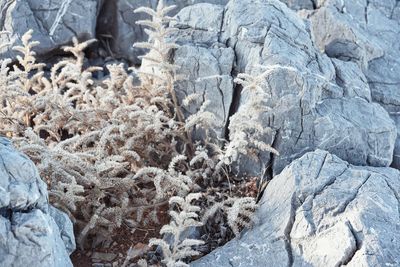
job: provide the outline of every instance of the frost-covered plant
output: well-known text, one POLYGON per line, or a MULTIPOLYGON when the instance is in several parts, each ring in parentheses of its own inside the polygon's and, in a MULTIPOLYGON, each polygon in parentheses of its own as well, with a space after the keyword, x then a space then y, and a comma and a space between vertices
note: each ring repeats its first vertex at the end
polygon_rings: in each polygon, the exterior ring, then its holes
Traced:
MULTIPOLYGON (((255 149, 278 153, 262 140, 263 130, 258 116, 265 111, 263 100, 265 96, 261 85, 268 73, 263 73, 258 76, 239 75, 235 82, 242 84, 250 100, 231 118, 229 142, 214 142, 210 137, 193 143, 192 136, 194 131, 200 127, 207 135, 218 123, 215 115, 207 110, 208 101, 204 102, 197 113, 185 118, 175 92, 175 84, 178 78, 176 66, 170 63, 170 54, 178 45, 168 42, 168 36, 175 30, 167 25, 173 19, 166 14, 174 7, 166 7, 160 0, 156 9, 140 8, 135 11, 148 13, 152 19, 137 22, 148 27, 149 41, 135 45, 150 50, 143 58, 143 65, 138 69, 125 69, 122 64, 107 65, 109 76, 101 81, 94 78, 96 73, 103 68, 87 66, 84 51, 96 40, 89 40, 81 43, 74 38, 71 46, 62 47, 71 56, 63 59, 49 69, 43 64, 36 62, 34 48, 38 43, 31 40, 33 31, 27 32, 22 38, 22 45, 13 48, 20 53, 15 64, 9 59, 0 61, 0 133, 11 138, 15 145, 33 160, 49 186, 50 198, 53 204, 67 212, 75 224, 77 231, 77 241, 82 248, 93 235, 111 238, 116 229, 126 224, 133 228, 144 227, 149 220, 158 222, 159 209, 170 201, 172 222, 162 228, 161 234, 171 233, 175 238, 172 245, 166 245, 164 241, 154 240, 150 243, 160 245, 164 251, 165 263, 170 266, 184 266, 189 258, 199 253, 192 249, 203 242, 199 240, 181 240, 180 235, 188 227, 199 226, 213 214, 223 212, 226 218, 225 222, 236 236, 242 228, 250 225, 255 207, 254 198, 240 198, 226 188, 222 181, 230 181, 228 167, 236 161, 239 154, 246 154, 255 149), (200 196, 200 192, 209 200, 207 205, 198 206, 193 204, 200 196), (219 192, 220 198, 204 195, 209 186, 219 192)), ((188 95, 181 105, 187 105, 196 100, 197 95, 188 95)))
POLYGON ((184 198, 176 196, 175 197, 171 197, 169 201, 170 205, 177 205, 180 210, 179 212, 172 210, 169 213, 172 219, 170 223, 162 227, 160 234, 171 234, 173 241, 171 245, 161 239, 150 239, 150 245, 156 245, 160 246, 163 252, 164 259, 162 262, 168 267, 176 267, 180 266, 185 267, 190 265, 185 263, 185 259, 189 259, 200 254, 194 247, 204 244, 204 242, 200 240, 187 238, 182 238, 183 233, 191 227, 198 227, 202 226, 199 217, 200 207, 192 204, 193 201, 198 200, 202 195, 198 193, 191 193, 184 198))
POLYGON ((248 155, 251 150, 264 151, 279 154, 278 151, 262 140, 262 138, 269 129, 262 125, 260 115, 270 110, 264 101, 269 98, 269 96, 262 87, 265 82, 266 77, 270 74, 270 70, 266 70, 257 75, 252 75, 244 73, 239 73, 237 77, 234 81, 238 84, 243 86, 242 95, 247 95, 247 100, 240 108, 237 113, 231 116, 229 128, 229 142, 226 147, 224 153, 222 153, 220 159, 224 164, 229 165, 238 160, 239 155, 248 155))
POLYGON ((154 96, 169 94, 174 106, 174 111, 179 121, 183 122, 183 116, 180 108, 178 102, 174 88, 174 83, 176 79, 175 73, 178 66, 169 63, 170 51, 178 47, 176 43, 167 42, 167 38, 174 32, 178 30, 173 27, 169 27, 169 22, 173 20, 173 18, 166 15, 177 6, 165 6, 163 0, 160 0, 155 10, 145 7, 141 7, 133 11, 136 13, 145 13, 151 16, 151 20, 140 20, 136 22, 139 25, 146 26, 145 32, 148 36, 148 42, 139 42, 134 44, 135 47, 149 49, 150 51, 144 56, 142 56, 142 64, 138 73, 142 83, 145 84, 151 82, 151 94, 154 96))
MULTIPOLYGON (((8 61, 2 63, 1 75, 6 78, 0 92, 3 101, 1 108, 2 117, 1 124, 3 134, 10 136, 19 148, 34 160, 50 187, 50 195, 55 204, 69 213, 80 229, 84 229, 85 235, 93 229, 105 235, 113 229, 119 227, 125 219, 139 224, 145 209, 151 209, 157 206, 159 200, 167 191, 177 193, 181 187, 180 182, 172 183, 178 189, 159 187, 156 180, 139 175, 138 171, 153 167, 167 168, 168 164, 178 153, 177 142, 182 143, 187 138, 171 110, 173 105, 167 95, 154 96, 142 94, 152 88, 133 85, 134 77, 123 69, 121 65, 109 65, 110 77, 99 84, 94 82, 93 73, 101 69, 97 67, 84 67, 84 50, 94 40, 78 43, 75 38, 73 46, 63 48, 67 52, 71 52, 75 57, 65 59, 54 65, 49 74, 44 76, 39 64, 35 64, 34 53, 30 50, 36 43, 30 43, 31 31, 23 36, 24 47, 18 47, 19 51, 24 52, 25 56, 19 58, 21 68, 8 69, 8 61)), ((85 238, 78 238, 82 243, 85 238)))
POLYGON ((225 213, 227 218, 227 223, 230 227, 235 235, 238 236, 243 228, 249 227, 253 224, 256 219, 254 215, 254 212, 257 206, 254 197, 229 197, 225 200, 221 201, 217 201, 213 200, 214 204, 210 206, 203 215, 202 220, 204 224, 212 217, 215 216, 216 213, 221 211, 225 213))

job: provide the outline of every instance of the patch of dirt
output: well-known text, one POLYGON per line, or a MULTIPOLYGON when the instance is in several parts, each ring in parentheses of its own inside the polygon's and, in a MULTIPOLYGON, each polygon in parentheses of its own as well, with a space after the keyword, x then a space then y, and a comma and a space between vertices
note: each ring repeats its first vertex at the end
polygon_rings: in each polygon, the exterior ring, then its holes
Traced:
POLYGON ((149 256, 145 254, 151 249, 147 245, 151 238, 160 238, 159 232, 162 226, 169 223, 168 206, 167 202, 165 206, 159 207, 158 219, 161 223, 157 224, 153 223, 148 225, 143 225, 142 228, 131 228, 125 225, 115 231, 111 239, 110 245, 108 248, 104 247, 104 243, 95 248, 90 250, 88 249, 84 251, 77 249, 71 256, 71 261, 75 267, 89 267, 96 266, 96 264, 113 267, 122 266, 127 257, 129 249, 132 248, 130 254, 133 255, 131 262, 135 262, 142 256, 149 256), (113 258, 110 261, 104 260, 106 258, 113 258))
MULTIPOLYGON (((160 238, 159 232, 162 226, 169 223, 170 218, 168 214, 168 202, 159 207, 157 212, 158 224, 154 223, 142 225, 141 228, 132 228, 126 225, 116 230, 109 241, 99 243, 96 248, 83 251, 78 249, 71 256, 72 263, 76 267, 90 267, 94 266, 115 267, 119 267, 123 265, 127 258, 128 253, 131 257, 130 263, 137 262, 141 257, 152 263, 156 263, 160 260, 155 252, 147 246, 148 243, 151 238, 160 238)), ((224 187, 225 194, 239 197, 249 196, 257 198, 262 190, 262 184, 258 184, 258 177, 253 177, 243 181, 236 181, 232 180, 229 184, 222 184, 214 190, 221 191, 224 187)), ((215 229, 206 229, 209 232, 205 240, 207 244, 204 249, 198 248, 202 253, 207 253, 215 248, 224 244, 235 236, 228 228, 227 230, 224 226, 214 225, 219 226, 215 229), (227 232, 222 239, 221 236, 222 232, 227 232)))

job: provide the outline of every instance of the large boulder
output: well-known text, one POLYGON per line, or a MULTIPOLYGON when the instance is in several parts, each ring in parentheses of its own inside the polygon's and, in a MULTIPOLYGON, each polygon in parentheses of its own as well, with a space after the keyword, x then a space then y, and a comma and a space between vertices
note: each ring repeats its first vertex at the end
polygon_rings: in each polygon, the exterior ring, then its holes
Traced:
POLYGON ((14 150, 8 140, 0 137, 0 266, 46 266, 50 267, 55 266, 59 267, 68 266, 72 266, 69 256, 75 248, 75 242, 72 224, 68 217, 62 212, 49 205, 46 185, 40 178, 37 170, 34 164, 24 155, 14 150))
MULTIPOLYGON (((138 57, 146 52, 142 49, 132 47, 134 43, 146 41, 148 36, 146 35, 142 26, 136 24, 137 20, 149 19, 148 15, 141 13, 134 13, 133 11, 138 8, 144 6, 155 9, 158 3, 158 0, 115 0, 111 1, 106 1, 99 17, 99 24, 98 28, 99 32, 99 36, 105 38, 104 40, 108 43, 111 50, 114 56, 130 60, 133 64, 140 64, 140 60, 138 57)), ((164 0, 165 5, 177 5, 176 9, 172 11, 169 15, 173 16, 181 9, 192 4, 201 3, 226 4, 229 0, 164 0)))
MULTIPOLYGON (((316 46, 330 57, 357 63, 365 75, 372 94, 373 101, 380 103, 391 115, 394 120, 399 121, 400 99, 400 44, 399 40, 400 24, 400 8, 399 1, 393 0, 382 1, 376 0, 331 0, 323 1, 316 1, 316 10, 303 14, 311 22, 313 35, 315 39, 316 46)), ((400 135, 399 135, 394 153, 393 167, 400 168, 400 135)), ((302 4, 303 0, 295 0, 293 2, 302 4)), ((400 125, 396 124, 399 129, 400 125)))
POLYGON ((11 45, 0 52, 0 57, 15 57, 15 52, 9 48, 21 44, 21 36, 30 29, 33 29, 33 40, 41 42, 34 50, 41 55, 60 48, 63 45, 69 43, 74 36, 81 39, 85 39, 95 38, 97 17, 103 0, 64 0, 60 1, 44 0, 17 0, 13 1, 0 1, 0 7, 2 11, 0 15, 0 29, 10 33, 0 35, 0 44, 8 43, 11 45))
POLYGON ((355 167, 325 151, 318 150, 308 153, 288 166, 269 183, 260 202, 256 216, 259 222, 251 229, 247 230, 241 237, 233 240, 190 265, 194 267, 218 266, 222 267, 301 266, 400 266, 400 171, 389 168, 355 167))
MULTIPOLYGON (((256 75, 260 72, 254 67, 258 64, 268 68, 270 73, 263 83, 263 88, 270 97, 265 103, 273 110, 263 114, 263 125, 271 130, 265 137, 266 142, 272 143, 280 153, 280 157, 260 152, 258 161, 245 157, 238 165, 238 172, 254 175, 265 173, 265 169, 271 167, 271 176, 277 174, 287 165, 307 152, 318 148, 330 151, 341 158, 357 165, 389 166, 392 162, 397 130, 393 120, 389 117, 388 112, 379 105, 372 102, 371 93, 367 79, 357 63, 330 58, 325 54, 320 52, 314 41, 309 22, 302 19, 284 4, 277 0, 231 0, 222 11, 221 5, 199 4, 184 8, 177 14, 175 26, 180 29, 175 38, 179 44, 185 47, 191 46, 211 49, 232 48, 235 56, 231 74, 234 78, 237 73, 244 72, 256 75)), ((240 86, 235 86, 229 116, 244 107, 249 98, 240 92, 240 86)), ((210 69, 207 75, 220 75, 220 71, 210 69)), ((178 52, 174 60, 180 60, 178 52)), ((194 76, 192 80, 200 77, 194 76)))

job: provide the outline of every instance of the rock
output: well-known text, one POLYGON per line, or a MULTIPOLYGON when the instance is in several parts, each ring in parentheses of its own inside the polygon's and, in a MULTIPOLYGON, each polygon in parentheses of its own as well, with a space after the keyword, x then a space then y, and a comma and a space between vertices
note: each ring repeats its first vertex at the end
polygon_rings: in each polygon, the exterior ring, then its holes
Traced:
POLYGON ((343 266, 400 266, 400 171, 389 168, 359 167, 351 165, 326 151, 318 150, 306 154, 288 166, 269 183, 260 202, 256 216, 259 221, 253 228, 246 231, 241 238, 235 239, 190 265, 194 267, 209 266, 233 267, 244 266, 343 266))
POLYGON ((92 255, 92 260, 96 262, 110 262, 116 258, 117 256, 117 254, 112 253, 94 252, 92 255))
MULTIPOLYGON (((103 35, 105 39, 109 44, 112 52, 114 56, 128 59, 135 64, 140 64, 140 60, 138 56, 142 55, 146 52, 142 49, 134 48, 131 46, 136 42, 147 41, 147 36, 144 31, 142 26, 136 25, 136 21, 144 19, 148 19, 148 15, 140 13, 133 13, 134 10, 142 6, 156 8, 158 0, 139 0, 135 1, 127 0, 116 0, 114 1, 106 1, 99 17, 99 36, 103 35)), ((170 13, 171 16, 175 15, 182 8, 192 4, 205 2, 215 4, 225 5, 229 0, 164 0, 165 5, 175 5, 178 7, 170 13)))
MULTIPOLYGON (((221 13, 221 7, 207 4, 199 4, 183 9, 176 17, 179 31, 175 37, 180 45, 203 47, 210 49, 232 48, 235 55, 233 67, 231 74, 234 78, 237 73, 246 72, 255 75, 259 73, 255 65, 260 64, 268 68, 270 73, 263 85, 264 89, 271 97, 266 101, 268 106, 272 108, 271 112, 263 114, 263 123, 266 129, 271 128, 270 133, 266 134, 265 140, 273 145, 280 153, 280 157, 261 153, 257 162, 248 158, 242 158, 238 164, 237 172, 252 175, 264 174, 266 168, 272 167, 272 176, 278 173, 287 165, 307 152, 320 148, 328 151, 353 164, 377 166, 389 166, 393 159, 393 153, 397 132, 395 124, 384 109, 372 102, 371 93, 365 73, 360 68, 362 62, 346 62, 337 58, 330 58, 319 50, 314 42, 310 22, 301 18, 284 4, 276 0, 231 0, 221 13), (201 20, 205 13, 210 13, 205 20, 201 20)), ((240 92, 240 86, 235 86, 230 112, 230 116, 245 106, 248 97, 240 92)), ((377 49, 364 56, 366 62, 380 53, 377 49)), ((210 69, 206 75, 220 75, 220 71, 210 69)))
MULTIPOLYGON (((373 101, 380 103, 391 115, 395 121, 399 121, 400 99, 400 90, 398 90, 400 82, 400 42, 399 44, 400 20, 399 14, 400 4, 395 0, 381 1, 373 0, 369 1, 359 0, 330 0, 328 1, 319 1, 317 9, 307 15, 312 27, 313 36, 315 36, 315 42, 319 49, 325 51, 328 56, 342 60, 356 62, 360 67, 367 79, 372 95, 373 101)), ((400 168, 400 146, 396 145, 393 167, 400 168)), ((400 135, 396 143, 400 143, 400 135)), ((302 2, 301 0, 295 2, 302 2)))
POLYGON ((205 46, 210 47, 218 43, 222 26, 224 13, 224 6, 220 5, 215 5, 207 3, 202 3, 183 8, 176 16, 176 21, 171 22, 171 26, 179 29, 179 32, 175 34, 171 37, 177 44, 194 44, 198 46, 205 46))
MULTIPOLYGON (((174 62, 179 68, 177 74, 183 78, 176 83, 176 90, 178 99, 182 102, 185 97, 191 94, 198 94, 199 96, 196 102, 185 109, 185 115, 188 116, 197 112, 206 100, 210 101, 205 110, 213 113, 220 125, 214 128, 216 132, 216 137, 223 138, 225 135, 225 127, 227 123, 229 114, 229 108, 232 102, 233 94, 233 79, 231 75, 234 59, 234 54, 232 48, 207 48, 185 45, 177 49, 174 55, 174 62)), ((202 133, 195 133, 199 139, 202 133)))
POLYGON ((64 213, 55 209, 49 205, 48 200, 46 185, 40 178, 37 170, 33 163, 24 155, 14 150, 9 141, 4 138, 0 137, 0 234, 0 266, 73 266, 68 256, 75 248, 75 242, 73 233, 72 224, 64 213))
POLYGON ((305 9, 310 10, 314 9, 317 1, 319 0, 282 0, 280 1, 286 4, 286 5, 292 9, 297 10, 305 9))
POLYGON ((335 68, 336 75, 335 80, 337 85, 344 89, 344 97, 356 98, 358 97, 364 99, 369 102, 373 101, 372 100, 371 93, 369 87, 367 83, 367 79, 362 71, 355 62, 348 61, 344 61, 333 58, 332 62, 335 68))
POLYGON ((73 225, 67 214, 50 205, 49 206, 49 213, 57 225, 61 235, 61 237, 69 254, 72 254, 76 247, 75 240, 73 228, 73 225))
MULTIPOLYGON (((84 1, 76 0, 65 0, 61 1, 43 0, 16 0, 14 1, 1 1, 0 6, 2 11, 0 29, 11 33, 0 35, 0 43, 11 43, 10 47, 21 44, 21 36, 30 29, 33 29, 33 40, 41 42, 34 50, 40 55, 53 51, 70 42, 74 36, 84 40, 88 39, 95 38, 96 19, 103 0, 88 0, 84 1)), ((9 57, 15 58, 15 52, 5 47, 0 53, 1 58, 9 57)))
POLYGON ((394 152, 394 156, 393 160, 392 167, 399 169, 400 169, 400 112, 392 112, 391 116, 394 120, 397 126, 398 137, 397 138, 395 145, 394 152))

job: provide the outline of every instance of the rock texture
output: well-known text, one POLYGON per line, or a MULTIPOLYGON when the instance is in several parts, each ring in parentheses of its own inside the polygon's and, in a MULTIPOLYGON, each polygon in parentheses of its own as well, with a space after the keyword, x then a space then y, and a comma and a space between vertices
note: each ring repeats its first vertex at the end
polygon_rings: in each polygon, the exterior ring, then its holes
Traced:
MULTIPOLYGON (((209 110, 213 111, 222 122, 216 130, 219 135, 225 135, 229 117, 245 103, 246 96, 240 96, 240 87, 234 88, 232 81, 238 72, 255 73, 254 65, 260 64, 274 69, 265 84, 265 90, 272 94, 269 104, 274 111, 264 116, 265 126, 273 129, 265 138, 272 141, 282 156, 277 159, 267 154, 258 155, 262 161, 256 162, 244 158, 242 166, 248 166, 237 171, 258 175, 265 172, 266 166, 272 166, 272 175, 280 172, 283 167, 306 152, 318 148, 325 149, 352 163, 361 165, 386 166, 400 167, 400 137, 395 137, 400 130, 399 95, 400 49, 398 39, 400 28, 400 8, 398 1, 330 0, 252 0, 237 1, 219 0, 167 0, 166 4, 177 4, 176 12, 181 9, 174 24, 181 31, 173 37, 185 47, 177 51, 174 61, 181 66, 181 73, 189 75, 195 82, 184 81, 178 85, 181 96, 193 92, 203 93, 204 101, 210 100, 209 110), (201 69, 202 73, 197 73, 197 66, 201 69)), ((30 28, 34 29, 34 39, 42 43, 36 50, 41 56, 71 41, 73 35, 84 39, 98 37, 114 55, 138 63, 138 57, 144 51, 134 50, 132 43, 146 39, 142 26, 134 25, 137 20, 146 18, 146 15, 133 13, 134 9, 140 6, 156 7, 158 0, 144 1, 119 0, 113 1, 94 0, 84 1, 69 0, 59 1, 16 0, 12 1, 0 1, 2 10, 0 23, 1 29, 11 32, 0 36, 2 42, 9 42, 13 45, 21 43, 19 37, 30 28)), ((0 51, 0 57, 15 56, 13 50, 0 51)), ((191 114, 199 105, 188 109, 191 114)))
POLYGON ((318 0, 282 0, 280 1, 286 4, 286 5, 292 9, 296 10, 307 9, 314 9, 318 0))
MULTIPOLYGON (((70 42, 73 36, 86 40, 87 39, 95 38, 95 31, 98 14, 103 0, 62 0, 58 1, 46 0, 20 0, 8 1, 0 1, 1 14, 0 15, 0 26, 1 30, 10 32, 7 34, 0 35, 0 43, 10 43, 10 46, 20 45, 22 35, 30 29, 34 29, 33 40, 41 42, 35 50, 41 55, 57 49, 70 42)), ((0 57, 15 57, 14 51, 5 48, 0 53, 0 57)))
POLYGON ((24 155, 14 150, 9 142, 5 138, 0 138, 0 266, 45 266, 52 267, 73 266, 68 256, 75 248, 75 243, 72 223, 64 213, 50 206, 48 200, 46 185, 40 178, 36 168, 32 162, 24 155))
MULTIPOLYGON (((310 23, 302 19, 284 4, 276 0, 232 0, 224 7, 207 4, 198 4, 183 9, 176 17, 177 21, 176 26, 181 29, 176 37, 177 42, 184 46, 204 47, 211 49, 232 48, 235 56, 231 75, 235 76, 238 72, 257 73, 255 65, 259 64, 268 67, 272 73, 267 77, 264 85, 266 92, 271 96, 267 104, 272 108, 272 112, 266 113, 263 120, 264 126, 272 128, 271 134, 266 137, 282 155, 275 157, 262 153, 257 163, 245 158, 240 165, 239 171, 257 175, 264 172, 267 166, 272 166, 272 175, 279 173, 285 166, 308 151, 318 148, 330 151, 341 158, 357 165, 389 166, 393 159, 393 153, 397 132, 395 124, 384 108, 372 101, 371 93, 367 78, 357 62, 345 61, 339 58, 330 58, 319 50, 313 39, 310 23)), ((236 99, 230 106, 230 116, 246 103, 246 95, 240 95, 240 88, 236 86, 234 94, 236 99)), ((185 58, 194 58, 199 57, 196 49, 191 49, 191 54, 185 54, 185 58)), ((220 75, 220 71, 209 69, 207 75, 220 75)), ((232 93, 224 90, 222 95, 232 93)), ((193 75, 194 80, 200 76, 193 75)), ((179 52, 175 59, 179 60, 179 52)))
POLYGON ((356 167, 325 151, 318 150, 307 154, 292 163, 269 183, 261 200, 257 216, 259 223, 247 232, 239 239, 235 239, 191 265, 195 267, 208 266, 234 267, 241 266, 342 266, 400 266, 400 172, 390 168, 356 167))
MULTIPOLYGON (((142 26, 136 25, 136 21, 149 18, 147 14, 135 13, 132 11, 142 6, 156 8, 158 0, 116 0, 114 1, 106 1, 104 5, 103 10, 99 17, 99 37, 104 36, 109 44, 114 56, 130 60, 133 64, 139 64, 140 60, 138 56, 142 55, 146 52, 142 49, 131 47, 136 42, 141 42, 147 40, 147 36, 144 31, 142 26)), ((167 5, 175 5, 178 7, 169 15, 174 15, 184 7, 198 3, 226 4, 228 0, 166 0, 163 2, 167 5)))
POLYGON ((228 121, 229 114, 229 110, 233 97, 233 79, 231 74, 234 58, 234 54, 231 48, 206 48, 191 46, 181 46, 175 53, 174 63, 179 67, 178 75, 185 77, 176 84, 177 95, 180 100, 184 99, 187 95, 194 94, 198 94, 198 99, 185 110, 187 116, 196 113, 206 101, 210 101, 204 110, 214 113, 220 125, 214 129, 216 132, 216 137, 225 138, 225 127, 228 121))
MULTIPOLYGON (((317 47, 331 57, 346 61, 354 62, 359 65, 365 75, 372 94, 373 101, 380 103, 391 115, 394 120, 399 121, 400 99, 400 45, 399 41, 400 27, 400 6, 399 1, 393 0, 382 1, 374 0, 330 0, 326 1, 317 1, 316 10, 306 13, 305 17, 311 22, 311 27, 317 47)), ((400 136, 397 141, 393 166, 400 169, 400 136)), ((297 4, 304 1, 296 0, 297 4)))

